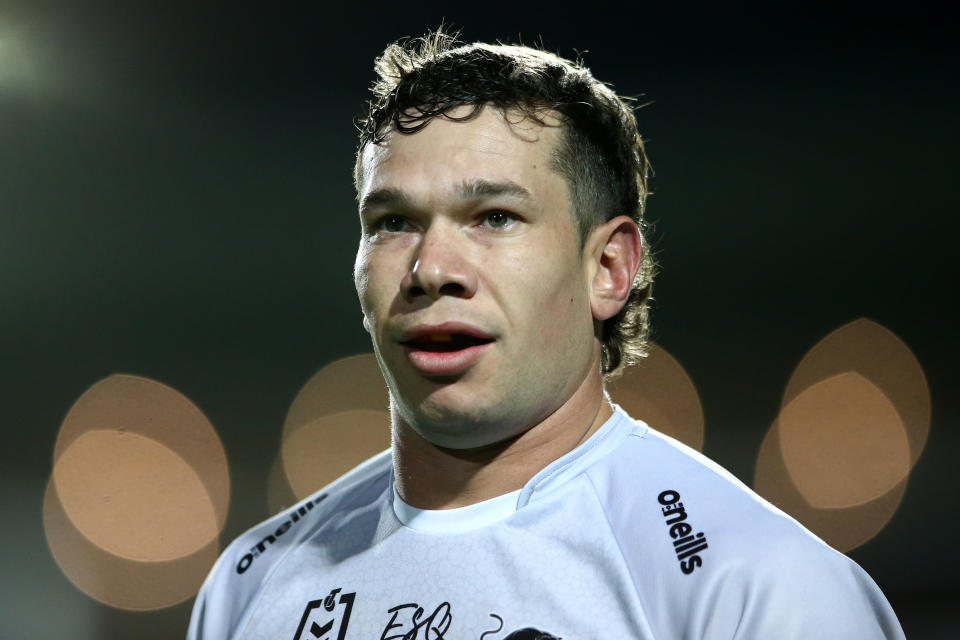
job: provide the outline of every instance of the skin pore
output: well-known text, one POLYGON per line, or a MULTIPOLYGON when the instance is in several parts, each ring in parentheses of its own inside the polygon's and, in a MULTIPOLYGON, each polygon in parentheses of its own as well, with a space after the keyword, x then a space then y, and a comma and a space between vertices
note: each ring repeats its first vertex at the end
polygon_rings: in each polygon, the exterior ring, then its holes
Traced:
POLYGON ((643 251, 639 233, 632 219, 622 215, 592 230, 581 250, 565 180, 551 168, 552 152, 562 129, 556 124, 543 125, 487 106, 474 118, 462 122, 438 117, 414 135, 389 132, 383 144, 366 146, 361 157, 360 212, 362 232, 354 273, 364 319, 391 394, 393 453, 397 491, 408 504, 429 510, 465 506, 521 488, 538 471, 588 438, 611 414, 599 370, 600 342, 596 335, 596 324, 616 314, 626 300, 643 251), (442 375, 422 366, 404 343, 420 329, 453 322, 468 326, 489 341, 466 366, 442 375))

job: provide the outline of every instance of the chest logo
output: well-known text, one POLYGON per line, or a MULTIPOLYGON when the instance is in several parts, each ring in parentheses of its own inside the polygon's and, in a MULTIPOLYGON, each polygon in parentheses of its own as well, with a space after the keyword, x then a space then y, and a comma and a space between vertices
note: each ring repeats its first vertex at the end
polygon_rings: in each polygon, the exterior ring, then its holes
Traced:
POLYGON ((341 640, 345 638, 356 593, 341 593, 341 587, 333 590, 324 598, 310 601, 305 608, 293 640, 341 640))

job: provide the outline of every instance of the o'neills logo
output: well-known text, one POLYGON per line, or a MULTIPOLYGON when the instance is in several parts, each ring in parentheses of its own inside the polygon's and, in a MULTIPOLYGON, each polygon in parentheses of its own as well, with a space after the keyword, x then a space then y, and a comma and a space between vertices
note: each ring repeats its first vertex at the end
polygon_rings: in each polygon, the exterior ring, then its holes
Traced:
POLYGON ((289 514, 289 518, 286 520, 275 530, 273 534, 269 534, 261 540, 246 554, 242 557, 237 565, 236 570, 237 574, 243 574, 251 565, 256 557, 266 551, 268 545, 273 544, 277 538, 284 534, 310 510, 317 504, 326 499, 327 494, 323 494, 317 498, 305 503, 289 514))
POLYGON ((693 535, 693 527, 686 521, 688 516, 680 499, 679 493, 673 490, 665 490, 658 495, 658 501, 663 506, 662 510, 670 536, 674 539, 673 546, 680 564, 681 570, 684 574, 692 574, 697 567, 702 566, 702 559, 698 554, 708 548, 707 539, 701 531, 693 535))

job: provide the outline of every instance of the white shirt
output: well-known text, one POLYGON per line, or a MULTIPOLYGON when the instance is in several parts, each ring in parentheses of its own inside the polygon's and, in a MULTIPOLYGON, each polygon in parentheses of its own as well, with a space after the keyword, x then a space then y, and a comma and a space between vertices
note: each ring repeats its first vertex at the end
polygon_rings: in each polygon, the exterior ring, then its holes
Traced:
POLYGON ((196 599, 187 640, 265 639, 406 640, 644 639, 904 639, 899 623, 878 587, 858 565, 834 550, 701 454, 633 419, 616 406, 613 416, 586 442, 540 471, 519 491, 459 509, 424 511, 403 503, 394 490, 390 452, 376 456, 300 504, 247 531, 222 554, 196 599))

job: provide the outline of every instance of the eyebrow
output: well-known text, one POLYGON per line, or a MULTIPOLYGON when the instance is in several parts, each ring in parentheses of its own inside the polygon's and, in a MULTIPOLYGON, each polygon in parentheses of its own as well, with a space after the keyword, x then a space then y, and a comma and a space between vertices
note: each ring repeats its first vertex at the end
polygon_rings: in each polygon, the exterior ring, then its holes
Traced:
POLYGON ((480 179, 479 180, 467 181, 462 182, 458 187, 456 191, 457 196, 463 199, 476 199, 501 196, 509 196, 518 197, 524 199, 532 199, 530 192, 525 188, 515 182, 508 180, 494 182, 486 180, 480 179))
POLYGON ((376 189, 365 195, 362 200, 359 207, 361 214, 371 208, 378 206, 396 206, 409 207, 412 203, 410 197, 403 191, 398 188, 384 188, 376 189))
MULTIPOLYGON (((455 195, 460 200, 473 200, 503 196, 509 196, 526 200, 532 200, 532 195, 526 188, 510 180, 494 181, 480 179, 461 182, 456 188, 455 195)), ((382 206, 386 207, 409 208, 414 208, 413 199, 401 189, 389 187, 384 187, 372 191, 364 196, 360 204, 359 211, 363 213, 371 208, 382 206)))

